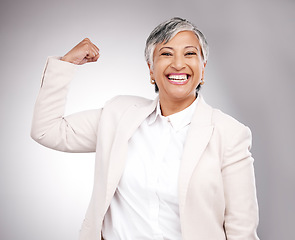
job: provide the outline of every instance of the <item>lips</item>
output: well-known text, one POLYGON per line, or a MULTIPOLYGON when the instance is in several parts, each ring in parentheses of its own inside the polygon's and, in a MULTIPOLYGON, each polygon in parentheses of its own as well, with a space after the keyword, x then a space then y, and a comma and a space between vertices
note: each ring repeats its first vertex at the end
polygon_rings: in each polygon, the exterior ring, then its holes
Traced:
POLYGON ((190 75, 185 73, 170 73, 172 74, 168 74, 167 77, 170 83, 178 85, 186 84, 188 81, 190 77, 190 75))

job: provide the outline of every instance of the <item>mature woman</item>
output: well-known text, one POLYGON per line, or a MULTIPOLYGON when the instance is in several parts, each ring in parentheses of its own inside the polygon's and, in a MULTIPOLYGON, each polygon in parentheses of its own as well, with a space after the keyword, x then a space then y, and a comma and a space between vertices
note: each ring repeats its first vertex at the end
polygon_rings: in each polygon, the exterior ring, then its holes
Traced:
POLYGON ((99 49, 86 38, 60 59, 49 58, 43 75, 41 89, 36 103, 31 134, 36 141, 46 146, 57 150, 69 152, 96 152, 95 176, 93 193, 80 234, 80 240, 97 240, 103 237, 106 240, 177 240, 210 240, 250 240, 258 239, 256 232, 258 221, 258 213, 253 166, 253 159, 249 151, 251 144, 251 134, 249 128, 227 115, 209 106, 197 91, 204 82, 204 72, 208 56, 208 47, 204 35, 189 21, 179 18, 174 18, 161 24, 153 30, 147 40, 145 54, 150 73, 151 82, 159 94, 154 101, 139 97, 129 96, 118 96, 107 102, 102 109, 87 111, 64 117, 64 107, 69 84, 74 75, 76 65, 97 61, 99 57, 99 49))

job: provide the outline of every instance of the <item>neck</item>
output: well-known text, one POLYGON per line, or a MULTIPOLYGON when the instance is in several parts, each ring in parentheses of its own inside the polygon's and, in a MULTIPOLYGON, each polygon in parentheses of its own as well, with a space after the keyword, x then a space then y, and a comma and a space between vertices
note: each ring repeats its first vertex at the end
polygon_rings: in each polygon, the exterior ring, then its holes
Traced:
POLYGON ((168 116, 181 111, 183 110, 189 106, 195 101, 196 97, 197 96, 189 97, 191 98, 179 99, 167 99, 160 96, 162 95, 159 95, 159 98, 161 110, 163 116, 168 116))

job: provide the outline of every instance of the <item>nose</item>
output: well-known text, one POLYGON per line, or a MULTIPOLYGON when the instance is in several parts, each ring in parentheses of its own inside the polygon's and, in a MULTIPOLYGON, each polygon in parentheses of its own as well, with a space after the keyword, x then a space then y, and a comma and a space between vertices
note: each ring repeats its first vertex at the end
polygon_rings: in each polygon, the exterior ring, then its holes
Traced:
POLYGON ((183 55, 175 55, 172 60, 171 67, 178 71, 184 68, 185 66, 185 59, 183 55))

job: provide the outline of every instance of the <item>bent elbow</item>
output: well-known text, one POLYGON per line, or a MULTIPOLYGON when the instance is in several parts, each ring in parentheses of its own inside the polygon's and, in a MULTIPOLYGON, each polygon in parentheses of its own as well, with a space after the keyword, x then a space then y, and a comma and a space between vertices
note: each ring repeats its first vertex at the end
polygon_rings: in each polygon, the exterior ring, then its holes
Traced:
POLYGON ((40 143, 41 140, 44 135, 45 134, 40 133, 40 131, 38 131, 33 125, 31 128, 30 135, 33 140, 39 143, 40 143))

